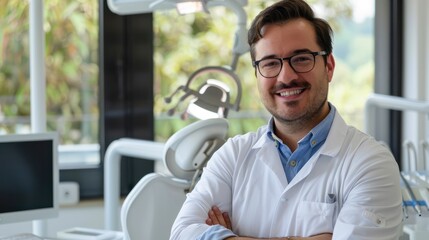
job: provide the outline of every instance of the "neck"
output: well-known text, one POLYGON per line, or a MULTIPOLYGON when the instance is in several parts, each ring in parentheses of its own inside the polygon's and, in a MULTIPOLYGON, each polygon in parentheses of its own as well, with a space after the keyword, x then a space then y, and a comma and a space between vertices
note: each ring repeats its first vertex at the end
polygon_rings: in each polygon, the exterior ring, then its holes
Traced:
POLYGON ((281 119, 274 118, 274 124, 273 128, 276 135, 278 137, 290 148, 292 152, 296 149, 298 145, 298 141, 302 139, 305 136, 316 126, 322 121, 324 120, 329 113, 330 109, 328 104, 326 101, 326 105, 321 108, 319 114, 315 114, 310 118, 299 119, 294 121, 285 121, 281 119))

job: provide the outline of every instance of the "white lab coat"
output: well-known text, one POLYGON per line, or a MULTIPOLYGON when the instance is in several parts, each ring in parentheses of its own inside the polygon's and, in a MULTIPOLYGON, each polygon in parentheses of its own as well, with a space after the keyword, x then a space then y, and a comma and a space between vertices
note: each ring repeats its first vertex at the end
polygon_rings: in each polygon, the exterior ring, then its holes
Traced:
POLYGON ((402 216, 401 203, 400 179, 398 167, 390 151, 371 137, 347 125, 337 112, 325 143, 302 168, 292 181, 288 184, 275 143, 266 136, 267 126, 260 127, 257 132, 231 138, 215 154, 209 162, 197 186, 188 196, 173 226, 171 239, 195 239, 209 227, 205 222, 209 210, 214 204, 230 214, 232 222, 233 232, 240 236, 261 237, 309 236, 326 232, 333 233, 333 239, 396 239, 400 236, 402 216))

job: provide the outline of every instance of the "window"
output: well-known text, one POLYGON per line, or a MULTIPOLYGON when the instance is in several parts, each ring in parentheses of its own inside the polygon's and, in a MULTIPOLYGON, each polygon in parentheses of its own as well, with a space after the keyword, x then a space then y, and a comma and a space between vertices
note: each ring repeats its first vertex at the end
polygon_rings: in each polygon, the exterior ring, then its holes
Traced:
MULTIPOLYGON (((47 131, 59 131, 61 144, 60 151, 60 166, 66 166, 73 164, 99 164, 98 149, 98 94, 97 90, 98 74, 98 1, 68 1, 45 1, 44 7, 45 17, 45 31, 46 73, 47 131), (83 157, 69 157, 77 154, 83 157)), ((1 44, 0 71, 0 114, 1 118, 0 129, 1 134, 14 133, 27 133, 31 131, 30 115, 29 50, 29 1, 10 0, 1 2, 0 13, 1 44)))

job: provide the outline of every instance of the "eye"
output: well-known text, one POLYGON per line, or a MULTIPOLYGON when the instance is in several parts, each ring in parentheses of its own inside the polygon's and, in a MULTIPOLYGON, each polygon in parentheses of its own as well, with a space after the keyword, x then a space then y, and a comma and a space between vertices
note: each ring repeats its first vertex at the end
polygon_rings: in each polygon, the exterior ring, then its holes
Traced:
POLYGON ((313 56, 310 54, 299 54, 301 55, 297 55, 292 58, 291 61, 292 64, 299 64, 297 65, 305 64, 309 63, 313 61, 313 56))
POLYGON ((259 64, 260 68, 268 69, 272 68, 276 68, 280 66, 281 64, 281 62, 277 59, 266 59, 262 60, 259 64))

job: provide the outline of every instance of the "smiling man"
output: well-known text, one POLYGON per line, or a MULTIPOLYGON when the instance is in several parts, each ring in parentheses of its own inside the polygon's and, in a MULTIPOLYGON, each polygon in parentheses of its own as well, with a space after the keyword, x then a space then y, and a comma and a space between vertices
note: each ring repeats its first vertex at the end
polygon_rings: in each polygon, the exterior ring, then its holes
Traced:
POLYGON ((209 162, 198 184, 188 196, 173 226, 171 239, 382 239, 398 239, 401 233, 402 216, 398 166, 388 149, 369 136, 346 124, 334 107, 327 99, 329 87, 335 68, 335 61, 332 52, 332 30, 327 22, 315 16, 310 6, 303 0, 287 0, 278 2, 264 10, 254 19, 249 31, 248 38, 260 96, 263 103, 272 116, 268 124, 251 133, 230 138, 215 154, 209 162))

